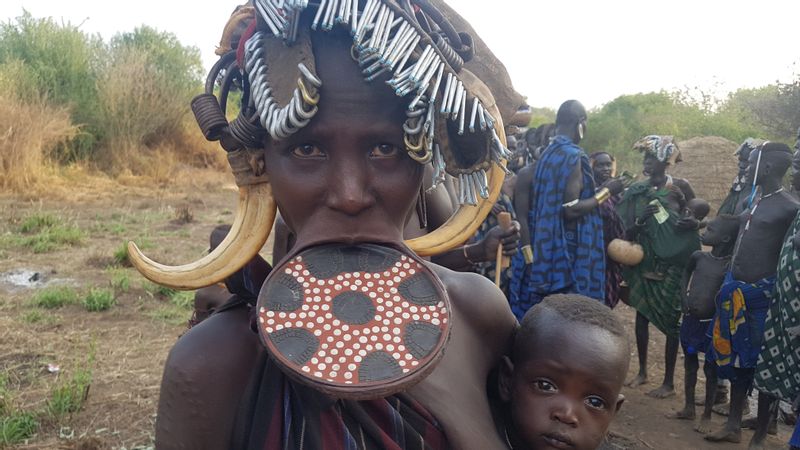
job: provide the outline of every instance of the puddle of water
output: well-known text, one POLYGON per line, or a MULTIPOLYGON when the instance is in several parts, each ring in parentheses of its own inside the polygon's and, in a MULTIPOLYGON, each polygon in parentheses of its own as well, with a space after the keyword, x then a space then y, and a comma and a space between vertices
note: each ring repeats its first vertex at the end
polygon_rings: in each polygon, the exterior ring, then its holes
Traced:
POLYGON ((62 279, 51 278, 49 273, 45 271, 39 271, 27 269, 16 269, 11 271, 0 273, 0 288, 13 291, 25 289, 32 289, 44 287, 50 284, 66 281, 62 279))

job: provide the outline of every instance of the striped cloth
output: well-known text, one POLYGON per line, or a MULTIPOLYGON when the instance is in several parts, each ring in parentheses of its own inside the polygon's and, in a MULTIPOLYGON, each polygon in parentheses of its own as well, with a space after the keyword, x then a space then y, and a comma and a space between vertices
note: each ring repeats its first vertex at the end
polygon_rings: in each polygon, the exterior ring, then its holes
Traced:
POLYGON ((400 394, 371 401, 358 401, 335 399, 289 379, 284 375, 271 358, 264 357, 263 372, 254 376, 245 398, 251 403, 241 408, 237 422, 234 442, 231 448, 257 450, 292 449, 301 450, 437 450, 447 448, 445 436, 433 417, 423 409, 421 405, 406 395, 400 394))

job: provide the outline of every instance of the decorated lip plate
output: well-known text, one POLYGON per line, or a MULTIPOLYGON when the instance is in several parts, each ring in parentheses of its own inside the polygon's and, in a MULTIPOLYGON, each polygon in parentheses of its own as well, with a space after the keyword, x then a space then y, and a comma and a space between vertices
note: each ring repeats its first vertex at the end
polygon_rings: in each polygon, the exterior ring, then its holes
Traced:
POLYGON ((274 269, 262 288, 258 302, 258 323, 261 337, 271 355, 289 375, 326 393, 345 398, 361 399, 383 396, 408 388, 429 373, 442 355, 450 330, 450 301, 438 277, 414 257, 388 247, 370 244, 353 246, 330 244, 304 250, 279 268, 274 269))

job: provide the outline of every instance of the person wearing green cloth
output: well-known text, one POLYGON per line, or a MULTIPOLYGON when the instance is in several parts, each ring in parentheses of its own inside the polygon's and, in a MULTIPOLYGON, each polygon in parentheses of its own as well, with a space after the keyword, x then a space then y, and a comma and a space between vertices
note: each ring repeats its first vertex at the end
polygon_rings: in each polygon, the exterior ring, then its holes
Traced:
POLYGON ((679 323, 681 314, 680 295, 682 273, 692 253, 700 248, 698 229, 701 225, 692 215, 682 216, 687 202, 696 197, 687 180, 674 179, 666 173, 668 167, 680 161, 680 152, 672 137, 651 135, 640 139, 633 147, 644 154, 643 172, 648 179, 630 185, 616 209, 624 223, 627 237, 641 245, 644 251, 644 258, 637 266, 623 268, 623 276, 630 289, 630 305, 637 310, 635 330, 640 373, 627 384, 632 387, 647 383, 647 352, 650 321, 666 336, 664 381, 660 387, 648 393, 651 397, 664 398, 674 395, 674 373, 679 342, 679 323))

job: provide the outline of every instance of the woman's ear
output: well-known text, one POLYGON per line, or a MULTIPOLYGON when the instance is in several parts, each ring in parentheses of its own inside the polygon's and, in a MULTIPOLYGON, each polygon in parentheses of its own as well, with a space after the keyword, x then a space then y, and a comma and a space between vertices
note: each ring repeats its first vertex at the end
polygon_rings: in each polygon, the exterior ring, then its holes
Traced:
POLYGON ((500 364, 498 378, 498 391, 502 401, 505 403, 509 403, 512 395, 512 382, 514 366, 509 357, 504 355, 501 359, 500 364))

